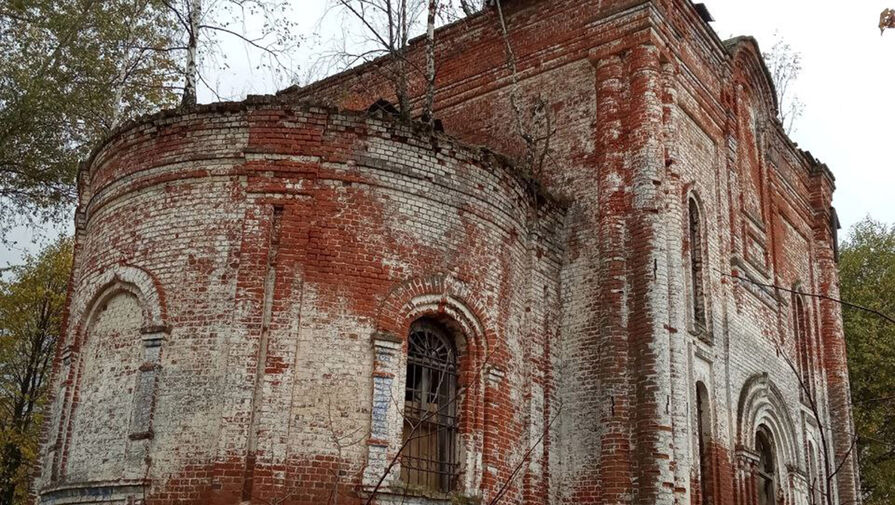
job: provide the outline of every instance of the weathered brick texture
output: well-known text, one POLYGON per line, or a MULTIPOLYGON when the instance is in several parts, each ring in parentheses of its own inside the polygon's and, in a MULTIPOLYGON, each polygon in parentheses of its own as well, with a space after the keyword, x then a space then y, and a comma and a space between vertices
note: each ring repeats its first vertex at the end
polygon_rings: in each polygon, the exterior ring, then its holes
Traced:
MULTIPOLYGON (((686 0, 504 0, 507 24, 518 67, 518 95, 524 111, 541 98, 552 121, 551 154, 537 182, 520 167, 476 143, 517 158, 524 153, 510 99, 514 90, 493 8, 439 30, 436 114, 452 137, 362 112, 378 98, 395 99, 381 73, 368 65, 280 95, 159 114, 118 130, 94 154, 81 172, 75 267, 65 341, 55 362, 53 413, 48 419, 38 489, 45 503, 361 503, 382 480, 378 503, 428 503, 441 500, 524 503, 757 505, 757 431, 771 434, 778 503, 808 505, 813 475, 830 476, 824 464, 840 466, 825 503, 851 504, 859 501, 840 307, 804 296, 806 330, 797 335, 792 295, 763 284, 835 296, 838 288, 833 239, 833 178, 828 168, 789 141, 777 121, 774 93, 754 39, 720 40, 686 0), (459 476, 453 498, 402 487, 400 467, 390 464, 400 449, 408 331, 421 316, 445 322, 458 346, 459 476), (696 384, 705 387, 704 438, 697 436, 696 384), (697 209, 701 248, 690 241, 690 209, 697 209), (813 396, 798 381, 808 376, 813 396)), ((415 77, 411 87, 418 103, 423 84, 415 77)), ((423 57, 416 44, 407 57, 423 57)))

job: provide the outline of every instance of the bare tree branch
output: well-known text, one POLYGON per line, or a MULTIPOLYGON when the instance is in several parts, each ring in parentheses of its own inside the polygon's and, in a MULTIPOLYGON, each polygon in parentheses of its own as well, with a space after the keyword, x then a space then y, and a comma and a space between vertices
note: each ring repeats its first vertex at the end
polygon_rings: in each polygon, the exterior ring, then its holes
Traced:
MULTIPOLYGON (((365 502, 365 505, 371 505, 386 479, 400 460, 404 451, 418 429, 422 425, 434 416, 440 414, 443 410, 455 405, 469 387, 463 386, 458 388, 449 400, 443 405, 439 404, 438 409, 434 411, 428 410, 426 414, 415 424, 411 423, 411 428, 409 436, 405 438, 398 450, 391 459, 365 502)), ((478 366, 471 384, 477 385, 481 378, 482 373, 488 365, 491 356, 489 352, 485 357, 480 366, 478 366)), ((392 400, 397 407, 397 400, 392 396, 392 400)), ((397 409, 402 417, 406 421, 404 414, 397 409)), ((445 374, 442 374, 442 380, 445 374)))
POLYGON ((513 469, 509 477, 505 480, 493 498, 489 501, 489 505, 497 505, 506 493, 522 467, 529 459, 534 450, 541 444, 548 433, 554 422, 558 419, 562 409, 561 402, 555 414, 548 424, 536 440, 527 450, 523 456, 513 469))
POLYGON ((804 112, 804 103, 792 92, 792 88, 797 80, 802 70, 801 61, 801 54, 793 50, 790 44, 779 38, 768 52, 762 54, 767 65, 775 88, 780 121, 787 135, 794 133, 796 122, 804 112))
POLYGON ((863 311, 877 316, 895 325, 895 319, 877 310, 825 295, 821 294, 799 291, 783 287, 773 284, 766 284, 743 276, 728 274, 720 270, 716 270, 720 275, 734 279, 748 282, 762 287, 774 289, 790 293, 822 299, 828 300, 839 304, 848 307, 863 311))

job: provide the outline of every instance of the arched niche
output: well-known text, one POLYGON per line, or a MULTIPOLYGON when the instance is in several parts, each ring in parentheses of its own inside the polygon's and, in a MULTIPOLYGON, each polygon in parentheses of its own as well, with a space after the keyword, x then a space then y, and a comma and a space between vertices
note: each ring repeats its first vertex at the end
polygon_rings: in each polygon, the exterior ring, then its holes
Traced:
POLYGON ((740 395, 738 406, 738 436, 741 445, 751 449, 755 447, 755 434, 760 426, 765 425, 775 439, 780 455, 788 465, 801 466, 794 424, 788 410, 787 405, 779 389, 770 379, 767 374, 756 374, 746 381, 740 395))
MULTIPOLYGON (((83 338, 82 328, 90 319, 103 300, 119 292, 127 292, 138 298, 142 310, 143 324, 141 331, 148 333, 156 332, 167 333, 168 329, 165 298, 158 282, 146 271, 136 266, 124 265, 117 265, 94 273, 85 275, 77 288, 70 307, 70 327, 77 337, 83 338)), ((76 341, 71 345, 77 345, 76 341)))
MULTIPOLYGON (((501 386, 503 374, 498 359, 489 353, 495 339, 491 322, 481 316, 481 307, 466 284, 450 275, 436 274, 428 277, 411 279, 395 287, 381 303, 376 319, 376 329, 372 335, 373 355, 373 393, 371 411, 371 434, 363 480, 364 488, 370 490, 386 472, 390 462, 400 450, 404 394, 396 395, 395 391, 403 391, 406 382, 407 340, 413 327, 421 321, 433 321, 445 328, 456 346, 460 358, 458 407, 460 412, 459 455, 463 470, 455 490, 462 495, 475 495, 480 491, 483 472, 485 405, 489 390, 501 386)), ((403 492, 399 465, 394 465, 390 474, 385 476, 385 496, 392 492, 397 496, 403 492)))
MULTIPOLYGON (((771 467, 775 469, 777 480, 774 486, 775 492, 786 496, 786 503, 790 503, 794 498, 793 491, 787 483, 791 481, 798 469, 803 467, 796 435, 796 430, 785 401, 779 389, 770 379, 766 373, 753 375, 745 382, 739 398, 737 420, 737 434, 743 458, 751 461, 752 484, 745 484, 740 492, 758 492, 753 488, 760 480, 760 471, 768 455, 761 452, 771 446, 773 459, 771 467)), ((748 473, 738 477, 744 481, 749 481, 748 473)))
POLYGON ((88 481, 117 479, 126 482, 141 480, 145 476, 144 463, 153 436, 152 421, 156 401, 162 346, 169 333, 163 294, 157 281, 145 270, 130 265, 116 265, 110 268, 84 275, 76 287, 72 298, 66 344, 63 351, 60 372, 64 378, 59 396, 56 436, 49 458, 52 462, 53 480, 88 481))

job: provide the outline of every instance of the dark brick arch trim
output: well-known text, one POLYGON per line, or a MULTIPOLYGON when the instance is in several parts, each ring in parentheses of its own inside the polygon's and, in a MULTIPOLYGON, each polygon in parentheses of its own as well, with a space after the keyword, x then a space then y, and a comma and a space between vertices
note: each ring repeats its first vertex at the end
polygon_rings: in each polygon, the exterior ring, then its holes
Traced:
MULTIPOLYGON (((462 338, 461 384, 468 385, 460 407, 466 418, 461 424, 462 445, 466 471, 457 491, 462 495, 477 495, 482 492, 483 466, 488 457, 485 441, 485 422, 489 415, 486 411, 487 400, 502 384, 503 373, 499 356, 495 322, 486 315, 485 306, 467 284, 449 274, 439 273, 430 276, 410 279, 398 285, 387 294, 378 308, 372 340, 374 356, 373 377, 373 401, 371 419, 371 436, 363 486, 366 492, 370 491, 398 450, 400 416, 398 403, 387 397, 389 391, 403 386, 406 343, 411 325, 420 318, 429 317, 443 321, 454 330, 457 337, 462 338)), ((399 485, 393 476, 379 492, 387 495, 391 492, 405 492, 400 489, 391 489, 389 485, 399 485)))
POLYGON ((724 42, 731 56, 735 77, 732 81, 733 84, 746 84, 759 95, 760 99, 765 106, 767 117, 772 118, 776 117, 779 106, 773 80, 761 54, 758 42, 752 37, 747 36, 734 38, 724 42), (739 68, 743 73, 736 72, 739 68))
MULTIPOLYGON (((79 351, 88 337, 88 331, 100 305, 123 292, 135 297, 141 309, 142 323, 140 330, 143 353, 143 361, 139 368, 131 417, 129 421, 129 444, 134 446, 134 450, 148 451, 148 444, 139 442, 153 439, 152 421, 156 401, 162 344, 171 331, 168 321, 164 292, 159 282, 146 270, 132 265, 121 264, 105 269, 96 270, 84 276, 75 292, 87 294, 71 301, 71 311, 64 352, 66 365, 63 373, 60 396, 63 401, 57 427, 47 426, 56 433, 51 459, 53 480, 64 478, 70 438, 72 434, 74 413, 78 400, 84 363, 79 351)), ((94 489, 89 486, 84 490, 94 489)))
POLYGON ((459 324, 470 344, 485 352, 489 349, 494 349, 497 337, 494 331, 496 324, 487 314, 486 306, 466 283, 449 274, 439 273, 424 277, 414 278, 401 283, 389 292, 379 305, 375 322, 377 334, 390 335, 397 341, 404 342, 413 321, 423 316, 444 315, 449 317, 459 324))
POLYGON ((773 435, 786 464, 801 468, 800 452, 797 448, 801 446, 797 439, 796 426, 787 408, 787 404, 779 389, 765 372, 751 376, 745 383, 741 392, 738 407, 737 437, 739 444, 749 450, 753 450, 755 446, 755 433, 759 426, 763 425, 767 426, 773 435))
POLYGON ((121 264, 85 275, 74 292, 90 294, 73 300, 69 322, 71 331, 70 336, 75 338, 69 345, 79 345, 90 322, 95 315, 96 308, 109 298, 120 292, 127 292, 137 297, 143 314, 143 333, 159 332, 170 333, 165 295, 163 288, 157 279, 144 269, 133 265, 121 264))

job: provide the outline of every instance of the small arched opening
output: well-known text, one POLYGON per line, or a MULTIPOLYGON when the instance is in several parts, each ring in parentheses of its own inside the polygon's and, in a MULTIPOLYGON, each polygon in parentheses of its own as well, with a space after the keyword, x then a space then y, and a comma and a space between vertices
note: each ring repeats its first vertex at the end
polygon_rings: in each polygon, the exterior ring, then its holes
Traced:
POLYGON ((802 385, 802 392, 813 398, 814 394, 812 375, 813 362, 811 354, 813 347, 808 316, 804 300, 801 295, 793 294, 793 319, 794 335, 798 357, 800 381, 802 385))
POLYGON ((711 455, 712 427, 709 398, 708 391, 703 382, 696 382, 696 424, 697 430, 696 437, 699 467, 699 480, 700 504, 705 505, 711 505, 713 501, 713 477, 711 455))
POLYGON ((405 387, 401 463, 402 482, 411 487, 448 494, 456 489, 459 472, 459 390, 458 386, 459 368, 458 345, 449 327, 433 319, 423 318, 411 324, 407 345, 407 363, 405 387))
POLYGON ((689 198, 688 213, 689 267, 691 290, 691 310, 694 329, 698 332, 704 332, 707 327, 707 322, 704 279, 704 269, 705 253, 703 239, 702 219, 700 214, 699 205, 693 197, 689 198))
POLYGON ((776 455, 771 435, 766 427, 761 426, 756 433, 755 440, 756 445, 755 450, 758 456, 758 461, 755 474, 756 478, 757 505, 775 505, 776 501, 776 455))

